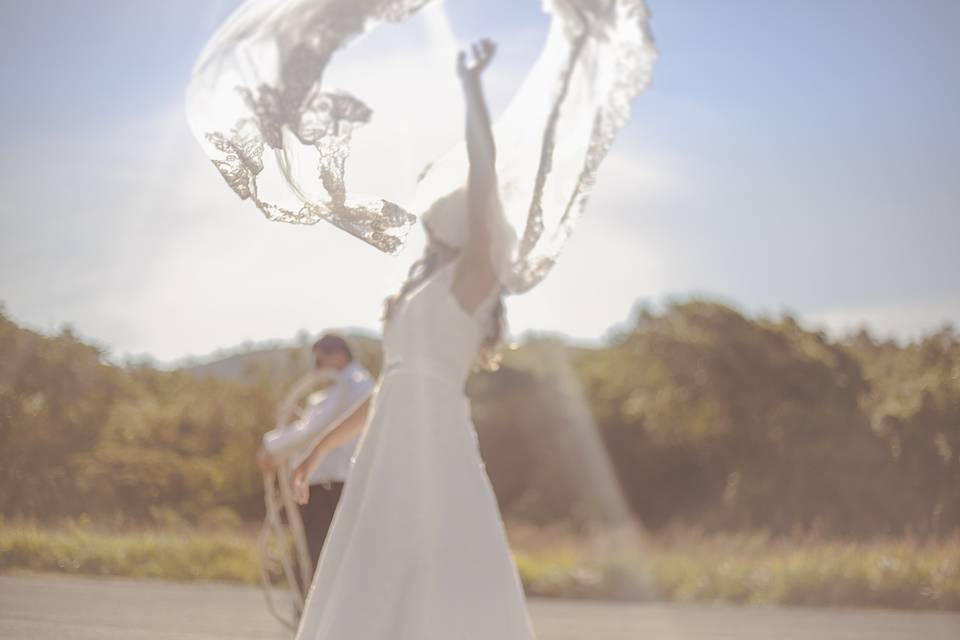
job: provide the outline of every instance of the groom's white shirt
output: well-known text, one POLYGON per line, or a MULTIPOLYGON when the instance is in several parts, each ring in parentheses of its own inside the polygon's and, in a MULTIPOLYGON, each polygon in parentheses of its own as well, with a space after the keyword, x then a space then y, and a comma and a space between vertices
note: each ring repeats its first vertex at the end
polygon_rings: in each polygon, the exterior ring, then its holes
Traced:
MULTIPOLYGON (((313 446, 323 435, 373 391, 374 381, 368 371, 354 360, 338 372, 334 384, 328 388, 322 400, 310 407, 308 413, 299 420, 284 428, 275 429, 266 433, 263 438, 263 447, 275 458, 291 457, 291 466, 298 465, 309 453, 313 446)), ((326 454, 310 478, 310 485, 328 482, 344 482, 349 474, 352 458, 359 436, 326 454)))

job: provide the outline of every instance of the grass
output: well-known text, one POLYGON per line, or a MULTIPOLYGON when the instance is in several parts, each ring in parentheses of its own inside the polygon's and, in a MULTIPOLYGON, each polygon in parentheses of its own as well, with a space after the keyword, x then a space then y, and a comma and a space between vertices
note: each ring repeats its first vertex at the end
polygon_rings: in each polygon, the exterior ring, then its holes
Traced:
POLYGON ((654 555, 653 566, 659 591, 675 601, 700 601, 705 600, 761 604, 779 603, 815 606, 857 606, 914 609, 934 609, 960 611, 960 539, 923 544, 906 540, 886 540, 867 542, 814 541, 804 544, 771 543, 728 549, 717 543, 685 552, 680 548, 668 548, 654 555))
POLYGON ((0 573, 16 569, 43 572, 51 571, 73 574, 157 578, 176 580, 221 580, 252 583, 258 580, 259 569, 255 539, 251 536, 239 534, 155 532, 137 533, 104 533, 85 528, 70 528, 58 530, 47 530, 30 526, 0 526, 0 573))
MULTIPOLYGON (((685 532, 660 535, 649 539, 597 536, 588 539, 546 534, 528 528, 511 532, 518 567, 528 595, 564 597, 630 599, 661 599, 683 602, 720 602, 951 610, 960 612, 960 537, 927 543, 906 539, 848 542, 808 538, 777 540, 763 534, 701 535, 685 532)), ((255 584, 259 569, 255 539, 248 533, 186 532, 109 533, 76 526, 51 530, 29 525, 11 525, 0 521, 0 573, 15 571, 58 572, 91 575, 141 577, 181 580, 223 580, 255 584)))

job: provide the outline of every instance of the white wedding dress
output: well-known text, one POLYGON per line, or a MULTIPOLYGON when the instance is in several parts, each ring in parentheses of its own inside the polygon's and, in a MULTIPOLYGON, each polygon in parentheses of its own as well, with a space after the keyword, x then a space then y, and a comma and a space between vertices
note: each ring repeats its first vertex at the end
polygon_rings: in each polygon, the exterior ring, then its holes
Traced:
POLYGON ((442 266, 398 304, 384 331, 384 368, 351 473, 318 565, 297 634, 297 640, 527 640, 533 637, 522 590, 492 488, 481 460, 464 384, 492 315, 495 292, 473 313, 467 313, 450 291, 454 269, 452 262, 442 266))

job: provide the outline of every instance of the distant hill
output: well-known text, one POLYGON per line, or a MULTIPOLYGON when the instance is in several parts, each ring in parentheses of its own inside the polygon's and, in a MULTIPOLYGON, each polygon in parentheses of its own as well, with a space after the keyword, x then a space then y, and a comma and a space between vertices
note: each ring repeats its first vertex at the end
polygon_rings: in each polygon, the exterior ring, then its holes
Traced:
MULTIPOLYGON (((291 341, 248 347, 216 353, 200 362, 189 362, 177 368, 203 378, 242 380, 252 377, 263 376, 276 379, 297 376, 307 370, 311 365, 310 341, 304 341, 300 344, 295 344, 291 341)), ((375 372, 379 371, 381 360, 380 338, 367 333, 356 332, 343 334, 354 350, 356 356, 368 368, 375 372)))
POLYGON ((199 377, 241 380, 248 378, 253 372, 277 375, 285 373, 292 369, 304 370, 309 366, 309 348, 279 345, 275 347, 260 348, 219 357, 197 364, 188 364, 180 368, 199 377))

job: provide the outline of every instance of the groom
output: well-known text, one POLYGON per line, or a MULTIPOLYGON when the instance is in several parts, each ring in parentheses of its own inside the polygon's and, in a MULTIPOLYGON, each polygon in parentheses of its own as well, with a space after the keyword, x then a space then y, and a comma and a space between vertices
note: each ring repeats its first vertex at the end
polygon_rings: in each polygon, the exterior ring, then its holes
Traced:
MULTIPOLYGON (((258 466, 265 472, 276 469, 284 458, 292 457, 291 465, 295 466, 309 451, 314 442, 372 393, 374 382, 368 371, 354 359, 351 348, 342 337, 334 333, 326 333, 312 347, 316 370, 330 376, 334 382, 320 402, 309 407, 306 412, 287 427, 275 429, 265 434, 257 457, 258 466)), ((310 479, 309 503, 299 506, 311 558, 315 569, 350 467, 358 436, 329 453, 316 469, 310 479)))

